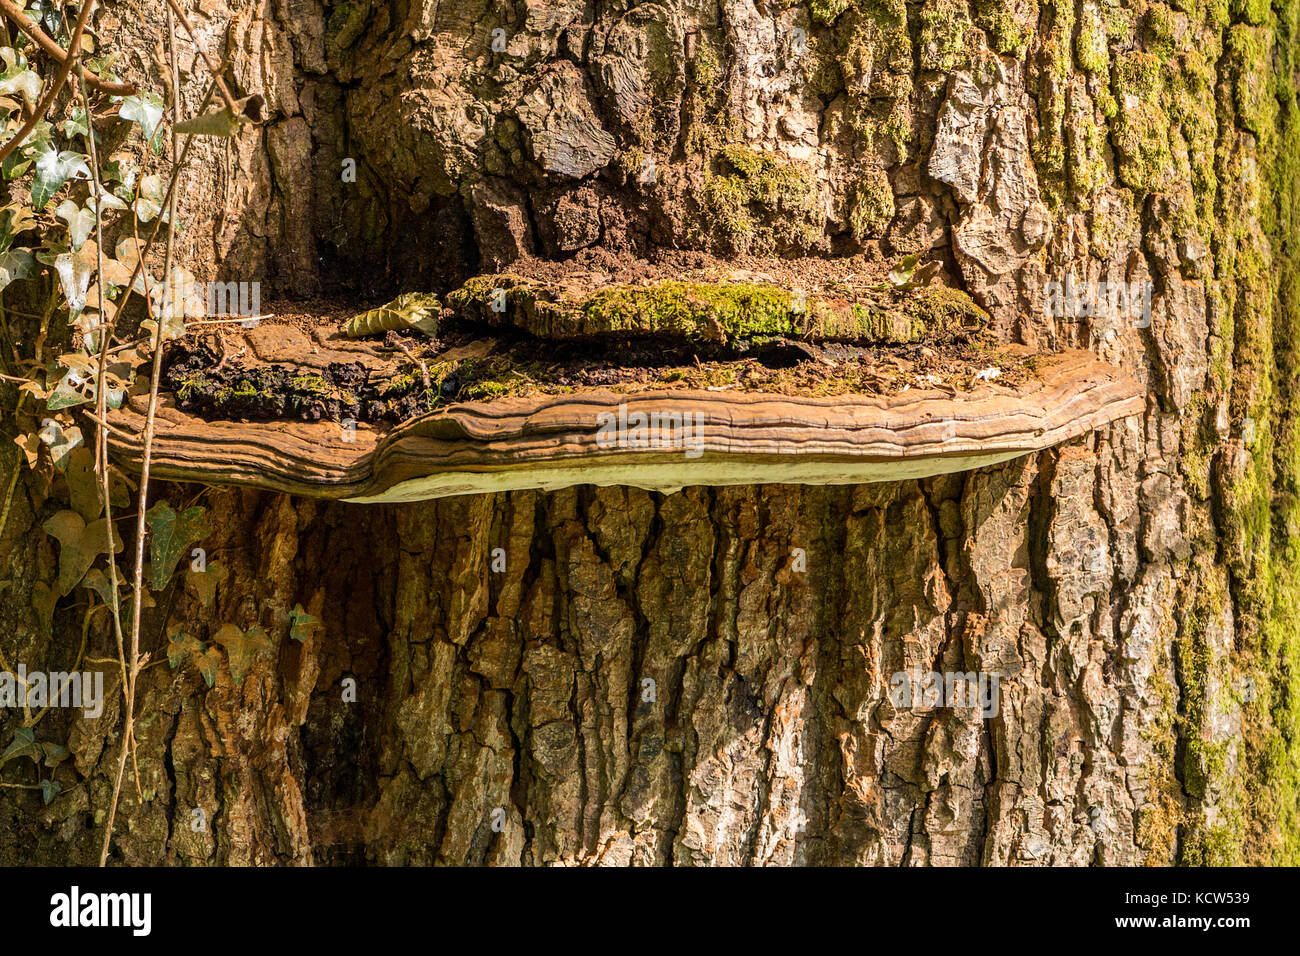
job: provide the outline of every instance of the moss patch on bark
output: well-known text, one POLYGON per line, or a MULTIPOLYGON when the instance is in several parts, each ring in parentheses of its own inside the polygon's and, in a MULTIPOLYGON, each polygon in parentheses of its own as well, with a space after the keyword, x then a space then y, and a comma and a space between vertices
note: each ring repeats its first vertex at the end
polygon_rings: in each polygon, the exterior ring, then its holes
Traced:
POLYGON ((937 285, 909 291, 882 288, 870 299, 851 301, 812 296, 779 285, 756 282, 719 283, 663 281, 645 285, 618 285, 570 293, 513 274, 478 276, 447 296, 447 304, 460 319, 492 326, 513 326, 541 339, 557 341, 589 341, 620 337, 655 337, 670 341, 722 344, 773 337, 892 345, 965 341, 980 335, 988 316, 964 292, 937 285))

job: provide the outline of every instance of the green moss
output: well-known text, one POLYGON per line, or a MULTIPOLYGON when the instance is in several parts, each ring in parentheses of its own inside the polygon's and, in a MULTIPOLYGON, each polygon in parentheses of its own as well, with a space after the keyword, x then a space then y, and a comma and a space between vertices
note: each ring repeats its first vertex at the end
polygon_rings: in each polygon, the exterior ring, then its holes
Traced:
POLYGON ((850 203, 849 224, 853 236, 860 241, 872 236, 882 235, 895 215, 894 194, 888 178, 882 170, 872 168, 867 171, 852 187, 850 203))
POLYGON ((914 64, 912 35, 907 6, 902 0, 873 0, 853 8, 836 25, 837 50, 834 58, 842 78, 837 88, 847 91, 846 117, 850 126, 864 140, 862 150, 887 167, 906 162, 912 139, 911 121, 914 64))
POLYGON ((826 25, 832 25, 852 4, 852 0, 809 0, 809 10, 814 21, 826 25))
POLYGON ((969 5, 963 0, 936 0, 922 5, 918 14, 921 27, 919 36, 920 44, 920 63, 923 70, 949 72, 967 64, 970 56, 968 33, 972 25, 969 15, 969 5))
POLYGON ((987 323, 987 316, 965 293, 937 285, 910 291, 881 289, 868 298, 852 301, 805 295, 781 286, 750 282, 719 283, 663 281, 648 285, 616 285, 579 295, 554 294, 539 284, 512 276, 480 276, 447 297, 448 303, 462 319, 496 325, 514 325, 539 338, 576 341, 604 338, 656 336, 669 340, 722 344, 778 337, 899 344, 926 341, 958 341, 978 335, 987 323), (502 313, 491 310, 493 298, 507 306, 502 313))
MULTIPOLYGON (((1300 264, 1296 257, 1300 200, 1300 122, 1293 83, 1300 2, 1283 0, 1270 7, 1255 0, 1232 0, 1231 14, 1245 21, 1230 25, 1229 4, 1216 1, 1203 6, 1204 22, 1222 45, 1222 58, 1209 42, 1181 55, 1184 78, 1195 78, 1202 91, 1218 89, 1213 167, 1193 160, 1192 176, 1215 181, 1210 199, 1197 195, 1198 220, 1213 240, 1214 276, 1209 291, 1213 329, 1224 347, 1211 354, 1212 386, 1226 400, 1234 430, 1250 421, 1251 441, 1220 448, 1204 431, 1187 437, 1184 455, 1219 456, 1214 468, 1215 533, 1229 577, 1228 594, 1213 597, 1229 603, 1236 623, 1231 666, 1219 687, 1247 678, 1253 682, 1252 698, 1233 701, 1242 717, 1238 766, 1250 770, 1230 775, 1216 747, 1206 747, 1189 722, 1185 739, 1194 787, 1199 773, 1216 793, 1217 820, 1199 816, 1189 821, 1182 858, 1187 863, 1237 862, 1294 864, 1300 861, 1300 699, 1296 689, 1300 660, 1300 506, 1295 491, 1300 484, 1296 434, 1300 411, 1294 382, 1300 379, 1300 264)), ((1191 152, 1207 149, 1204 134, 1195 133, 1195 102, 1180 103, 1176 94, 1172 101, 1191 152)), ((1186 688, 1188 715, 1210 713, 1215 705, 1201 683, 1186 688)), ((1188 624, 1188 654, 1192 656, 1206 626, 1199 615, 1188 624)))
POLYGON ((1096 74, 1105 74, 1109 67, 1109 54, 1106 31, 1098 6, 1094 4, 1084 4, 1075 45, 1075 59, 1081 69, 1096 74))
POLYGON ((1119 80, 1116 92, 1119 107, 1112 138, 1116 149, 1117 171, 1121 179, 1132 188, 1145 192, 1158 189, 1168 177, 1173 160, 1170 145, 1170 126, 1162 74, 1162 66, 1158 58, 1142 52, 1132 52, 1122 57, 1116 70, 1119 80))
POLYGON ((1264 25, 1268 23, 1271 5, 1270 0, 1231 0, 1229 7, 1231 13, 1242 18, 1247 22, 1254 25, 1264 25))
POLYGON ((1066 150, 1068 94, 1072 72, 1071 40, 1075 25, 1075 9, 1072 0, 1044 0, 1042 30, 1040 42, 1043 65, 1036 77, 1036 93, 1039 131, 1030 143, 1041 189, 1049 205, 1054 208, 1063 201, 1067 165, 1066 150))
POLYGON ((709 224, 730 249, 738 250, 751 248, 754 232, 754 223, 750 213, 751 196, 744 183, 735 177, 718 176, 711 177, 706 181, 703 194, 705 207, 709 217, 709 224))
POLYGON ((1271 31, 1263 27, 1237 25, 1230 28, 1225 46, 1238 123, 1259 137, 1270 137, 1275 125, 1276 104, 1271 59, 1271 31))
POLYGON ((1176 14, 1161 3, 1152 3, 1148 8, 1143 24, 1143 41, 1147 51, 1165 63, 1173 57, 1176 49, 1175 35, 1177 26, 1176 14))
POLYGON ((1088 113, 1081 113, 1079 122, 1071 125, 1067 132, 1068 178, 1072 193, 1079 206, 1087 208, 1090 198, 1098 190, 1109 184, 1111 177, 1106 160, 1107 150, 1105 132, 1088 113))
POLYGON ((818 190, 816 179, 809 170, 775 156, 735 145, 724 145, 713 154, 714 171, 707 177, 703 193, 704 230, 699 238, 735 254, 776 254, 807 251, 824 239, 824 221, 819 217, 818 190))
POLYGON ((1033 0, 1018 2, 1014 0, 975 0, 976 23, 988 32, 990 44, 996 52, 1005 55, 1020 55, 1025 51, 1034 32, 1034 26, 1038 21, 1038 4, 1033 0))
POLYGON ((1183 430, 1183 451, 1179 459, 1179 465, 1188 491, 1196 498, 1203 501, 1209 498, 1213 450, 1217 440, 1212 421, 1213 410, 1208 408, 1204 393, 1198 393, 1191 398, 1183 410, 1181 418, 1183 430))

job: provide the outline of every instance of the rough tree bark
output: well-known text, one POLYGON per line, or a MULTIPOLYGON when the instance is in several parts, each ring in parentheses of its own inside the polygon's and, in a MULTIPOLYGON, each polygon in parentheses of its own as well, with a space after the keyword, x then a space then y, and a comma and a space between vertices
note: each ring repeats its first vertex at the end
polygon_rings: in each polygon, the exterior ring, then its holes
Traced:
MULTIPOLYGON (((263 624, 273 643, 238 686, 156 664, 145 671, 137 706, 141 788, 124 790, 112 860, 127 863, 570 863, 1105 864, 1295 860, 1300 844, 1295 667, 1300 650, 1295 349, 1299 341, 1296 0, 1052 0, 585 3, 566 0, 230 3, 196 17, 208 48, 230 57, 237 93, 266 95, 269 121, 229 146, 205 146, 182 202, 184 257, 203 278, 259 278, 287 292, 437 290, 525 254, 637 256, 671 245, 728 257, 928 254, 990 311, 999 338, 1048 348, 1085 347, 1136 375, 1149 393, 1146 414, 1008 465, 931 479, 850 487, 691 488, 672 495, 590 487, 393 506, 346 505, 219 488, 202 493, 216 529, 204 545, 230 571, 212 598, 183 583, 159 596, 143 645, 159 661, 170 629, 263 624), (891 707, 888 676, 911 669, 1004 674, 999 715, 891 707), (1049 317, 1043 287, 1072 273, 1077 282, 1154 282, 1150 327, 1117 316, 1049 317), (304 642, 289 640, 283 612, 299 603, 323 622, 304 642), (356 183, 339 178, 346 157, 357 161, 356 183)), ((120 741, 120 696, 99 720, 51 716, 74 756, 63 794, 46 808, 32 791, 1 789, 0 862, 94 862, 120 741)), ((38 528, 58 491, 23 477, 0 535, 0 638, 9 661, 71 661, 82 621, 71 598, 51 610, 31 598, 34 583, 54 577, 55 548, 38 528)), ((99 27, 145 41, 159 30, 111 3, 99 27)), ((92 649, 110 657, 111 636, 92 627, 92 649)))

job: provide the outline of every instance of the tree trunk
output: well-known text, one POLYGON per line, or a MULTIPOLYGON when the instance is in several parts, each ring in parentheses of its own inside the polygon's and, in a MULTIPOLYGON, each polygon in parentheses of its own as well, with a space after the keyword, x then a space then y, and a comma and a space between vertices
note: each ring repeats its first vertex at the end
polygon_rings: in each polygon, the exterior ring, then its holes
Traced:
MULTIPOLYGON (((1295 862, 1300 852, 1300 687, 1297 400, 1298 2, 1055 0, 582 3, 564 1, 229 3, 230 15, 194 16, 206 49, 230 57, 237 95, 263 94, 268 122, 227 145, 203 145, 181 198, 182 256, 202 278, 258 279, 287 294, 440 291, 526 256, 623 260, 677 247, 753 265, 764 257, 932 258, 989 312, 997 338, 1050 350, 1083 347, 1139 378, 1147 410, 1040 454, 935 478, 844 487, 761 485, 661 493, 588 486, 393 505, 341 504, 240 489, 159 485, 151 496, 208 507, 207 560, 225 569, 213 594, 182 573, 144 619, 142 646, 152 656, 137 693, 138 794, 130 761, 110 859, 123 863, 1089 864, 1295 862), (271 644, 238 684, 220 667, 213 683, 165 662, 170 633, 214 633, 223 623, 266 628, 271 644), (998 711, 894 705, 891 677, 919 671, 1000 674, 998 711), (1152 282, 1151 315, 1051 315, 1049 285, 1152 282), (296 604, 321 624, 291 637, 296 604)), ((49 806, 33 790, 1 789, 0 863, 95 863, 121 744, 122 706, 112 637, 101 616, 87 631, 108 690, 102 719, 52 713, 41 732, 72 751, 49 806)), ((51 599, 58 550, 40 528, 63 488, 22 472, 0 535, 0 643, 9 662, 66 667, 82 639, 82 603, 51 599)), ((110 2, 98 23, 149 48, 163 29, 110 2)))

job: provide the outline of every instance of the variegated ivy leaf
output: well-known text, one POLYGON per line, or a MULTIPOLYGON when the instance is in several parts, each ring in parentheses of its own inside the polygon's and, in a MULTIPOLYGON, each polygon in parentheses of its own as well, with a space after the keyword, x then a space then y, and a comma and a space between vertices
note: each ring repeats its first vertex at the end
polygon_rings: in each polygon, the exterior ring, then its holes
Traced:
POLYGON ((67 119, 60 124, 64 136, 69 139, 78 135, 89 137, 89 127, 84 109, 74 108, 67 119))
MULTIPOLYGON (((116 286, 125 286, 136 266, 144 249, 144 242, 138 242, 133 236, 119 240, 115 250, 116 261, 110 267, 110 260, 105 261, 105 280, 116 286)), ((132 290, 142 295, 146 295, 146 276, 148 291, 156 290, 161 284, 148 269, 142 266, 137 274, 132 290)))
POLYGON ((63 427, 60 423, 52 419, 46 419, 37 434, 41 441, 49 448, 54 465, 61 470, 66 467, 68 456, 74 449, 82 445, 84 440, 80 428, 76 426, 63 427))
POLYGON ((66 199, 56 208, 56 215, 65 222, 68 226, 72 249, 76 251, 82 248, 89 236, 95 225, 95 214, 89 209, 80 208, 73 200, 66 199))
POLYGON ((35 105, 39 99, 42 84, 39 76, 28 67, 26 59, 8 46, 0 48, 0 59, 4 60, 5 70, 0 76, 0 94, 20 93, 29 105, 35 105))
POLYGON ((114 194, 100 186, 96 196, 87 197, 87 207, 93 211, 97 207, 101 210, 108 210, 123 211, 128 208, 126 203, 114 194))
POLYGON ((122 56, 122 50, 116 50, 103 57, 91 57, 84 62, 88 71, 106 80, 116 81, 120 78, 110 70, 122 56))
POLYGON ((46 120, 40 120, 28 135, 24 142, 0 163, 0 175, 7 180, 14 180, 28 172, 36 157, 44 153, 50 146, 52 127, 46 120))
POLYGON ((35 228, 37 223, 30 211, 25 206, 16 203, 0 208, 0 252, 8 251, 11 247, 14 239, 22 232, 35 228))
POLYGON ((85 403, 90 402, 93 398, 85 393, 86 379, 74 371, 68 371, 60 380, 46 402, 46 406, 49 411, 55 411, 85 403))
POLYGON ((87 239, 79 250, 72 252, 63 252, 55 256, 52 264, 60 280, 61 288, 66 302, 73 317, 79 314, 86 304, 86 295, 97 260, 97 245, 93 240, 87 239))
POLYGON ((123 119, 138 123, 141 127, 147 142, 156 153, 161 152, 162 142, 158 134, 164 112, 164 105, 162 100, 156 93, 146 92, 141 94, 125 97, 119 109, 119 116, 123 119))
POLYGON ((139 194, 133 205, 136 216, 144 223, 148 223, 163 212, 163 205, 166 195, 166 187, 161 176, 157 174, 151 174, 141 178, 139 194))
POLYGON ((44 208, 50 199, 64 184, 73 179, 91 179, 90 171, 82 155, 71 151, 58 151, 51 146, 47 147, 36 159, 31 190, 33 208, 38 211, 44 208))
POLYGON ((139 171, 133 157, 127 153, 115 153, 101 167, 101 181, 107 183, 118 183, 112 190, 113 194, 121 200, 129 202, 133 196, 139 171))
POLYGON ((888 277, 894 287, 902 289, 910 286, 918 258, 915 254, 904 256, 895 267, 890 270, 888 277))
POLYGON ((35 273, 35 262, 30 252, 25 249, 11 249, 0 254, 0 292, 15 280, 29 278, 35 273))
POLYGON ((52 0, 30 0, 30 14, 32 18, 49 36, 57 38, 65 29, 60 7, 52 0))

